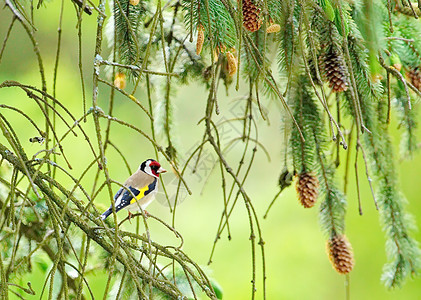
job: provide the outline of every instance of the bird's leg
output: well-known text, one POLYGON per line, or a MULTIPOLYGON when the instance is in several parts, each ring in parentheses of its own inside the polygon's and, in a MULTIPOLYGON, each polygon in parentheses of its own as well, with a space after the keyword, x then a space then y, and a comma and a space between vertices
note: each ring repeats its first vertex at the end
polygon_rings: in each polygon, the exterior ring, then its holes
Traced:
POLYGON ((131 225, 131 219, 133 215, 129 210, 128 215, 128 219, 131 225))

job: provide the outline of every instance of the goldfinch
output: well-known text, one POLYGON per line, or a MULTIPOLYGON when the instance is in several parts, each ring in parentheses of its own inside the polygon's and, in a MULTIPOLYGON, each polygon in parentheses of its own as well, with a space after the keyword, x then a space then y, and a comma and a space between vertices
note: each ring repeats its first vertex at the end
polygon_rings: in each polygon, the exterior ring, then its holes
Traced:
MULTIPOLYGON (((140 207, 143 210, 153 201, 158 190, 158 183, 159 175, 166 172, 156 160, 148 159, 141 164, 139 169, 126 180, 123 187, 120 188, 114 197, 116 213, 117 212, 124 208, 129 211, 129 218, 132 212, 140 211, 140 207), (134 194, 136 197, 132 198, 134 194)), ((104 221, 112 212, 112 205, 111 207, 100 216, 104 221)))

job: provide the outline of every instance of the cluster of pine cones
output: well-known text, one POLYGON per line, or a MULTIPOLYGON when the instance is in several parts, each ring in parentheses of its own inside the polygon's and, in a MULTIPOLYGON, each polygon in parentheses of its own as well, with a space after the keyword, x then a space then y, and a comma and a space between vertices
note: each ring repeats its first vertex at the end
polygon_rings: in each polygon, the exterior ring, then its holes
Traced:
MULTIPOLYGON (((353 252, 351 245, 345 236, 346 235, 340 235, 333 233, 331 237, 327 242, 327 251, 332 265, 337 272, 341 274, 346 274, 352 271, 354 265, 353 252)), ((316 204, 319 193, 319 181, 314 173, 306 172, 305 171, 297 175, 296 187, 298 198, 303 207, 310 208, 316 204)))

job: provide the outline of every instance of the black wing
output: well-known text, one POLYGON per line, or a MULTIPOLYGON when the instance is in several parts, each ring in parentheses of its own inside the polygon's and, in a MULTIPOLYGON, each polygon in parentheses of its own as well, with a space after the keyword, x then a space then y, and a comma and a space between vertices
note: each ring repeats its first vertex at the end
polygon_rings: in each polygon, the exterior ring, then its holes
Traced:
POLYGON ((117 211, 131 204, 132 204, 141 199, 153 191, 156 187, 157 179, 155 179, 152 183, 140 189, 135 188, 131 186, 129 186, 130 193, 127 189, 121 188, 117 193, 115 197, 116 205, 116 211, 117 211), (120 190, 124 190, 124 192, 121 198, 119 200, 119 197, 123 191, 120 192, 120 190), (134 200, 133 195, 137 197, 134 200))
MULTIPOLYGON (((125 188, 120 188, 114 197, 115 202, 115 206, 116 212, 120 211, 120 210, 129 205, 139 200, 153 191, 156 187, 157 180, 155 179, 152 183, 146 186, 139 190, 131 186, 128 187, 129 191, 125 188), (134 200, 133 195, 137 197, 134 200)), ((102 218, 104 219, 109 216, 112 212, 112 206, 107 210, 107 211, 103 213, 102 218)))
POLYGON ((123 208, 131 204, 133 199, 133 195, 137 197, 140 193, 141 192, 137 189, 130 186, 128 188, 130 191, 124 188, 121 188, 117 193, 114 198, 116 202, 115 204, 116 206, 116 212, 117 212, 123 208), (120 197, 121 193, 123 195, 120 197))

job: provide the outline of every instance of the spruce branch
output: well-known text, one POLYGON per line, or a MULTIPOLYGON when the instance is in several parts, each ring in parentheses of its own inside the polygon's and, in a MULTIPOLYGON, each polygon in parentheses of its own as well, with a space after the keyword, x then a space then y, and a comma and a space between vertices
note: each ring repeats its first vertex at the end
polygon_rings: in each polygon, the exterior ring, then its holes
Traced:
POLYGON ((372 100, 378 95, 372 85, 367 71, 367 67, 364 58, 357 54, 356 49, 360 47, 358 39, 350 39, 350 53, 357 71, 356 76, 360 93, 364 122, 373 134, 363 134, 364 145, 371 162, 371 167, 375 176, 377 187, 377 195, 376 197, 379 208, 381 222, 387 237, 386 250, 389 258, 389 262, 385 267, 382 279, 388 287, 395 287, 400 286, 407 276, 416 272, 419 263, 417 255, 419 249, 417 244, 410 235, 408 219, 407 213, 403 210, 402 197, 396 185, 396 179, 395 168, 391 159, 392 151, 390 141, 387 133, 387 129, 378 117, 374 118, 375 107, 372 100))
POLYGON ((335 236, 344 234, 345 223, 344 225, 346 206, 347 203, 345 197, 337 187, 334 178, 334 170, 332 165, 327 162, 324 153, 322 152, 323 144, 320 140, 321 136, 314 132, 314 138, 316 147, 317 159, 319 163, 319 179, 322 193, 324 194, 325 198, 320 207, 320 219, 322 227, 328 237, 331 238, 335 236))
POLYGON ((344 149, 347 150, 347 145, 341 129, 336 121, 333 117, 327 105, 327 101, 325 93, 323 87, 321 90, 321 97, 316 87, 311 74, 312 73, 307 61, 304 49, 305 49, 303 38, 302 23, 304 22, 309 28, 308 38, 310 42, 310 46, 311 58, 315 64, 315 68, 317 80, 317 82, 321 82, 321 78, 319 69, 318 65, 318 59, 316 55, 315 45, 313 39, 311 27, 310 23, 307 16, 303 14, 304 7, 301 2, 302 8, 300 15, 300 19, 299 34, 301 50, 303 60, 306 72, 314 91, 328 115, 332 131, 332 140, 335 141, 336 137, 333 127, 335 126, 341 139, 341 143, 344 149))

